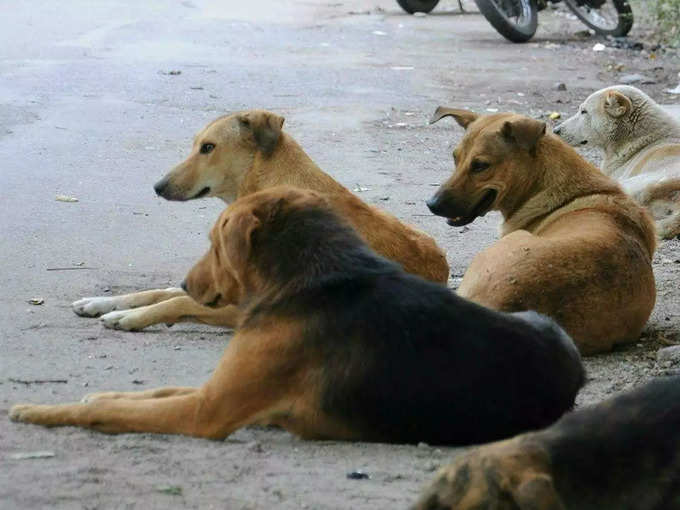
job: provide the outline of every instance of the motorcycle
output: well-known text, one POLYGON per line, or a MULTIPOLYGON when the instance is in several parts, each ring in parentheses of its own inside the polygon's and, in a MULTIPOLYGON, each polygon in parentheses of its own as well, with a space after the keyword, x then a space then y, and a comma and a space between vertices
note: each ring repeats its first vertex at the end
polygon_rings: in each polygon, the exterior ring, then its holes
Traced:
MULTIPOLYGON (((545 9, 549 3, 557 3, 563 1, 572 12, 586 25, 597 33, 615 37, 625 36, 633 26, 633 14, 628 0, 474 0, 479 10, 499 33, 512 42, 525 42, 532 38, 536 31, 538 20, 537 12, 545 9)), ((412 14, 416 12, 431 12, 440 0, 397 0, 398 4, 407 12, 412 14)), ((459 4, 462 11, 462 5, 459 0, 459 4)))

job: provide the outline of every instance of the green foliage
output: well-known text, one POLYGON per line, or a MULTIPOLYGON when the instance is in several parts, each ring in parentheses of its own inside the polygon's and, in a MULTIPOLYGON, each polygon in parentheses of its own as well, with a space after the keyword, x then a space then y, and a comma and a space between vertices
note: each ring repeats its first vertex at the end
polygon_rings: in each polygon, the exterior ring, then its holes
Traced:
POLYGON ((680 45, 680 0, 656 0, 653 2, 649 2, 655 4, 653 8, 653 13, 658 24, 659 35, 665 42, 676 46, 680 45))

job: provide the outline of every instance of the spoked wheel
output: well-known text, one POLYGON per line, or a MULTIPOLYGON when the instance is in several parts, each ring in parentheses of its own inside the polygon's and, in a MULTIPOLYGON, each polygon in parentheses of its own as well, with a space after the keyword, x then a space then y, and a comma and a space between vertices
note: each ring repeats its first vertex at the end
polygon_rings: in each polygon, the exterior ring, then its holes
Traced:
POLYGON ((403 10, 410 14, 418 12, 422 12, 427 13, 431 12, 437 4, 438 4, 439 0, 397 0, 397 3, 401 6, 403 10))
POLYGON ((566 4, 582 22, 600 34, 618 37, 624 36, 629 32, 633 25, 634 20, 632 10, 628 0, 564 0, 566 4))
POLYGON ((526 42, 535 34, 537 27, 537 7, 536 0, 475 0, 480 11, 497 31, 506 38, 513 42, 526 42))

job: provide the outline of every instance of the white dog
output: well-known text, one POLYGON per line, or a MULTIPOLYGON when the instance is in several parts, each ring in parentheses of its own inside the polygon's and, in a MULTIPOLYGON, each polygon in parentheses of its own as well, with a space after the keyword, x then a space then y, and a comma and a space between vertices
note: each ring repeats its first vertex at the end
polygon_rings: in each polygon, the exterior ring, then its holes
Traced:
POLYGON ((680 235, 680 124, 648 96, 637 88, 626 86, 613 86, 595 92, 584 101, 576 114, 554 128, 554 132, 572 146, 591 145, 603 151, 602 172, 617 179, 631 196, 648 209, 656 221, 657 230, 660 237, 667 239, 680 235))

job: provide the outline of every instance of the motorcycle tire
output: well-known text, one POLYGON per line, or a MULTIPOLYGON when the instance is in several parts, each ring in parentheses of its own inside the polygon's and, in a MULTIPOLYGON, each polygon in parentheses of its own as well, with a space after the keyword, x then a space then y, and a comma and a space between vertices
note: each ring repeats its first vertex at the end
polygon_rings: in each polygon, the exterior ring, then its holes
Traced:
POLYGON ((439 2, 439 0, 397 0, 397 2, 401 7, 405 11, 411 15, 417 12, 430 13, 439 2))
POLYGON ((500 0, 475 0, 476 5, 480 11, 494 28, 504 37, 510 41, 518 43, 525 42, 531 39, 535 33, 537 28, 537 4, 536 0, 516 0, 521 2, 524 11, 522 17, 521 22, 517 23, 504 12, 497 3, 500 0))
POLYGON ((632 10, 628 0, 607 0, 601 3, 600 8, 606 4, 612 4, 616 12, 617 18, 615 23, 613 22, 608 26, 598 25, 595 19, 586 15, 585 9, 587 9, 587 1, 569 0, 564 0, 569 9, 587 26, 602 35, 609 35, 615 37, 622 37, 628 34, 633 25, 634 19, 632 10))

